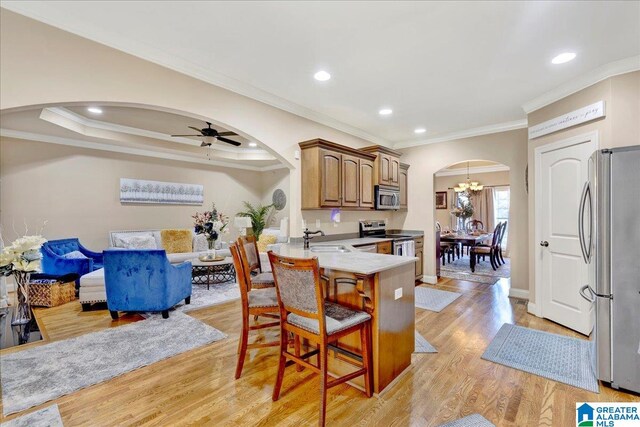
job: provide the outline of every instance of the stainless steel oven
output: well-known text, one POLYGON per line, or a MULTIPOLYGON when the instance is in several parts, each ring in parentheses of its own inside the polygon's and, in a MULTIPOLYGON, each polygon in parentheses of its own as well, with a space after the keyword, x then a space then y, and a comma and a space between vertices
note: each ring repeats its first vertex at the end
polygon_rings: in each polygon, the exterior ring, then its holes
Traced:
POLYGON ((400 191, 397 189, 390 189, 383 187, 379 186, 375 186, 375 210, 398 210, 400 207, 400 191))

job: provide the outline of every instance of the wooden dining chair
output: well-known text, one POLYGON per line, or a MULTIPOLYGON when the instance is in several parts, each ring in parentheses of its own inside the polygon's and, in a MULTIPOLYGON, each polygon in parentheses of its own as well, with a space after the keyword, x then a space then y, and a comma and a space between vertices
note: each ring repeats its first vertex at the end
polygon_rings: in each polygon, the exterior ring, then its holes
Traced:
POLYGON ((247 349, 261 348, 281 345, 279 341, 263 343, 248 343, 248 336, 250 331, 280 326, 279 315, 279 310, 276 292, 274 287, 258 289, 253 289, 249 281, 250 276, 244 265, 239 248, 237 244, 233 244, 229 248, 232 256, 238 283, 240 289, 242 310, 242 330, 240 336, 238 347, 238 357, 235 374, 236 379, 240 378, 245 360, 247 349), (254 323, 260 316, 278 320, 267 323, 257 324, 250 324, 251 317, 254 317, 254 323))
POLYGON ((260 288, 275 287, 272 272, 264 272, 262 267, 256 240, 255 236, 240 236, 237 241, 242 258, 246 261, 245 267, 250 273, 250 283, 253 288, 260 288))
POLYGON ((485 258, 488 254, 490 261, 491 265, 494 271, 497 269, 498 265, 496 259, 498 249, 497 248, 497 243, 499 239, 502 226, 502 223, 499 223, 496 227, 493 234, 491 243, 489 246, 483 245, 478 245, 471 247, 470 254, 470 263, 471 271, 475 273, 475 268, 476 264, 480 261, 480 257, 485 258))
POLYGON ((503 256, 503 247, 502 243, 505 235, 508 221, 504 221, 502 227, 501 233, 498 244, 498 255, 500 260, 502 264, 506 264, 503 256))
POLYGON ((325 301, 318 262, 317 258, 305 259, 283 257, 268 251, 276 286, 276 291, 280 312, 281 338, 281 351, 276 381, 272 397, 273 401, 278 401, 286 366, 292 362, 320 374, 320 389, 321 399, 319 419, 319 426, 325 426, 327 389, 343 383, 359 376, 364 376, 365 392, 368 398, 372 396, 371 363, 371 316, 366 312, 355 310, 336 303, 325 301), (358 331, 361 339, 362 367, 351 373, 328 381, 328 346, 340 338, 358 331), (317 349, 311 351, 303 355, 299 355, 301 337, 317 345, 317 349), (292 355, 288 350, 286 337, 288 333, 293 333, 296 353, 292 355), (318 354, 318 367, 305 359, 318 354))

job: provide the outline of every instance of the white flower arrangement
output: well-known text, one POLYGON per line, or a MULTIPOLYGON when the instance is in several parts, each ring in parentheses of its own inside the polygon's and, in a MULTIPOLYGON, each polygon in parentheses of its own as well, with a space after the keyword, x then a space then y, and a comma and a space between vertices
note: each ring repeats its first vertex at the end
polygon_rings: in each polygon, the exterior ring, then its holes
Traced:
POLYGON ((47 240, 43 237, 39 235, 32 235, 30 236, 24 236, 17 239, 9 246, 5 247, 0 254, 0 275, 8 276, 16 272, 21 272, 28 273, 41 271, 41 256, 40 249, 47 240))

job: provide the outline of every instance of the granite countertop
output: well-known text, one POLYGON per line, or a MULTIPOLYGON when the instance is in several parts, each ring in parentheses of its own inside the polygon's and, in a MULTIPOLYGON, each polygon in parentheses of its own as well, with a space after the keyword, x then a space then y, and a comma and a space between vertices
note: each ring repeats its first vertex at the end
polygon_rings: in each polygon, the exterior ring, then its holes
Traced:
MULTIPOLYGON (((306 258, 317 257, 320 265, 320 267, 335 270, 368 275, 391 269, 405 265, 413 265, 419 258, 363 252, 349 244, 341 243, 347 241, 334 241, 314 244, 310 246, 324 246, 343 245, 350 251, 345 253, 337 252, 325 253, 308 250, 304 250, 302 244, 281 244, 276 252, 281 255, 298 258, 306 258)), ((377 241, 385 241, 391 239, 370 239, 377 241)), ((369 239, 353 239, 354 240, 364 241, 369 239)))

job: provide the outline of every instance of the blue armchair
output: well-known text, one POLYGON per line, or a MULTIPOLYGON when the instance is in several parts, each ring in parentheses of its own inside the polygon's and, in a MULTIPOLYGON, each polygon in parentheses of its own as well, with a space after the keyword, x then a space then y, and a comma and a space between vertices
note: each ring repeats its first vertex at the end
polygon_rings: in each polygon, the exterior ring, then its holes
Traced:
POLYGON ((118 318, 118 311, 161 311, 164 319, 169 317, 168 310, 183 299, 189 304, 192 291, 192 267, 190 262, 174 265, 170 263, 164 250, 130 250, 112 249, 103 251, 107 306, 114 320, 118 318))
POLYGON ((44 274, 58 275, 62 275, 70 273, 76 273, 81 276, 103 267, 103 257, 101 253, 92 252, 81 245, 78 238, 67 238, 69 239, 52 240, 45 243, 41 248, 42 258, 42 269, 44 274), (85 257, 73 258, 68 258, 64 256, 75 251, 80 252, 85 257))

